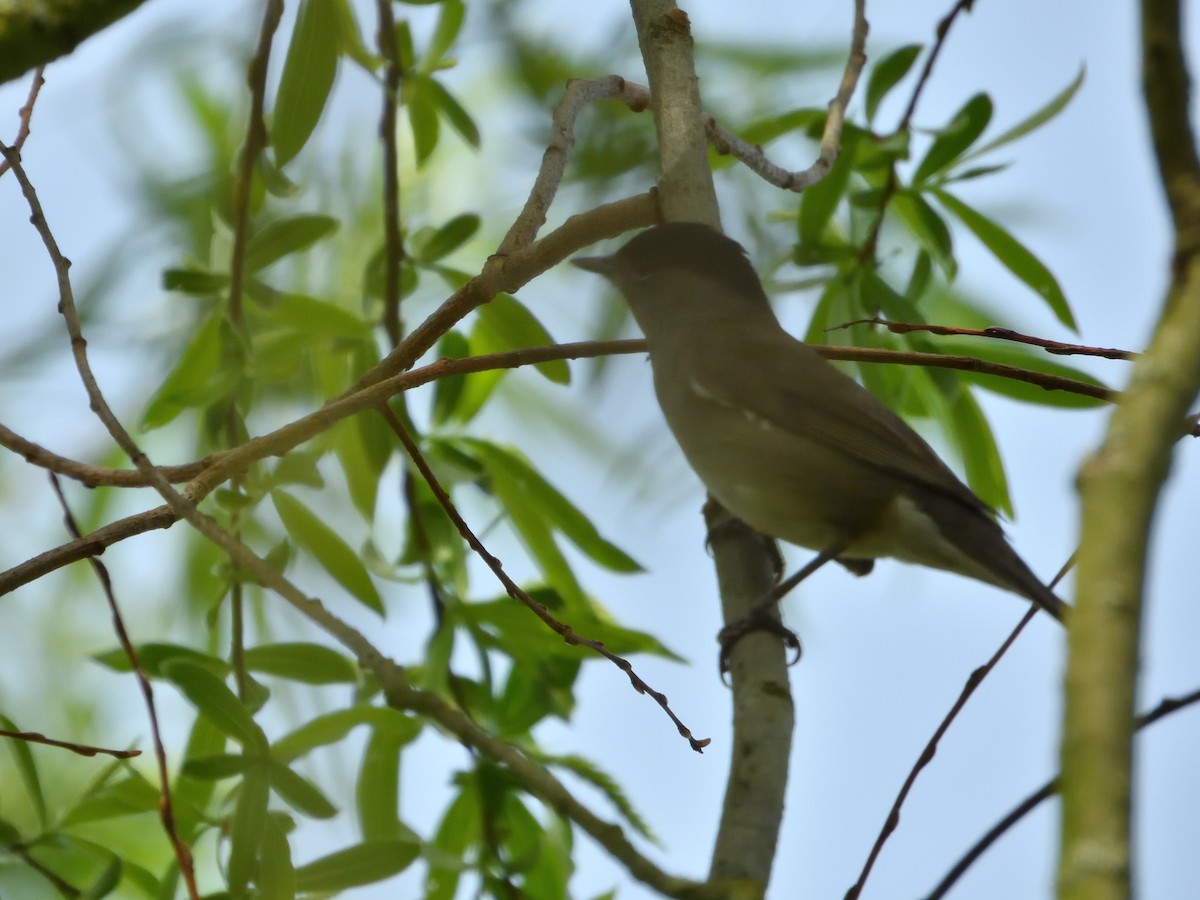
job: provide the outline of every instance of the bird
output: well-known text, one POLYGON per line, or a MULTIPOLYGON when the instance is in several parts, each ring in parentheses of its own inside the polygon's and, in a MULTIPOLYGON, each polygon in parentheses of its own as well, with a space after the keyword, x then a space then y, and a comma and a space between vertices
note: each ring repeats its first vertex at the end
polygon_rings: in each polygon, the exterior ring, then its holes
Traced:
POLYGON ((736 517, 764 535, 815 551, 862 575, 881 557, 962 574, 1027 598, 1062 623, 1069 609, 1034 573, 1010 545, 992 509, 965 484, 919 434, 882 401, 782 327, 742 246, 705 223, 672 221, 640 232, 613 255, 573 258, 574 266, 603 276, 623 295, 646 339, 655 392, 665 420, 690 465, 711 495, 736 517))

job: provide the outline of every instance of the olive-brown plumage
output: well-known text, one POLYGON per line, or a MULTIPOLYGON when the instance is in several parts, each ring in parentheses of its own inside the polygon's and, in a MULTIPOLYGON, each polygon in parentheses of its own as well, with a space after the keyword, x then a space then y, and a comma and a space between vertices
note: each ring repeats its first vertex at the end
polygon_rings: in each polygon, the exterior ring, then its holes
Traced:
POLYGON ((944 464, 924 439, 877 398, 779 325, 758 278, 739 244, 699 223, 669 223, 643 231, 612 256, 575 259, 576 266, 604 275, 624 295, 647 339, 656 393, 665 418, 688 460, 711 494, 739 518, 763 533, 819 552, 841 547, 838 558, 850 561, 888 557, 963 574, 1019 593, 1062 621, 1066 606, 1034 575, 1009 544, 989 508, 944 464))

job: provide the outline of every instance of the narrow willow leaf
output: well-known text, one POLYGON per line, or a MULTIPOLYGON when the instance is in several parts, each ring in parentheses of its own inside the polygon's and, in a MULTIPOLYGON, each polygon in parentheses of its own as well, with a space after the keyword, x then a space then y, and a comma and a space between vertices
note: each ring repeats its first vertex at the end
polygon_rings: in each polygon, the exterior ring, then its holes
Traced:
POLYGON ((382 726, 373 728, 364 750, 355 790, 359 830, 366 841, 394 840, 403 835, 403 830, 399 817, 400 765, 402 747, 412 739, 407 730, 382 726))
POLYGON ((919 164, 913 177, 913 183, 918 184, 943 171, 962 156, 982 133, 990 121, 993 111, 992 101, 985 93, 979 93, 972 97, 937 135, 925 156, 919 164))
POLYGON ((305 754, 316 748, 339 742, 355 728, 362 725, 388 729, 391 733, 402 734, 406 743, 415 739, 421 731, 422 721, 386 707, 357 706, 318 716, 277 741, 271 746, 272 757, 285 763, 305 754))
MULTIPOLYGON (((36 812, 38 824, 45 828, 47 812, 46 803, 36 762, 28 743, 22 740, 9 739, 5 742, 9 747, 23 783, 36 812)), ((20 730, 13 721, 0 713, 0 726, 6 730, 15 732, 20 730)))
POLYGON ((249 670, 273 675, 309 684, 358 683, 358 668, 352 660, 331 648, 316 644, 299 642, 290 642, 256 646, 246 650, 244 654, 245 665, 249 670))
POLYGON ((276 490, 271 492, 272 501, 290 537, 301 547, 311 554, 334 579, 362 603, 382 616, 384 612, 383 602, 360 558, 339 535, 298 499, 284 491, 276 490))
POLYGON ((903 219, 920 243, 938 265, 948 281, 953 281, 957 273, 957 261, 955 257, 951 232, 942 216, 918 193, 903 190, 893 197, 891 208, 903 219))
POLYGON ((341 25, 335 3, 325 0, 301 0, 295 27, 284 64, 271 127, 271 138, 277 165, 281 167, 295 157, 309 139, 323 111, 335 78, 338 58, 338 37, 341 31, 341 25))
POLYGON ((1012 502, 1004 469, 991 427, 968 388, 964 384, 954 394, 950 401, 953 436, 963 459, 968 484, 985 503, 1011 518, 1013 513, 1012 502))
POLYGON ((265 760, 260 759, 254 764, 248 765, 239 790, 237 804, 230 824, 227 875, 230 897, 248 897, 248 886, 257 868, 260 848, 268 819, 269 783, 265 760))
POLYGON ((221 679, 204 667, 186 659, 177 659, 163 664, 163 676, 176 685, 192 704, 222 732, 246 748, 266 747, 266 740, 262 731, 246 708, 221 679))
MULTIPOLYGON (((159 642, 149 642, 135 647, 139 664, 143 672, 150 677, 162 677, 164 665, 175 660, 185 660, 201 666, 221 678, 231 670, 231 666, 220 658, 203 653, 181 645, 159 642)), ((112 650, 93 655, 93 660, 117 672, 132 672, 132 664, 124 648, 116 648, 112 650)))
POLYGON ((1060 322, 1073 331, 1077 331, 1077 325, 1068 303, 1057 280, 1047 267, 1030 251, 1007 231, 996 223, 945 191, 935 190, 934 194, 942 205, 966 225, 1006 268, 1043 298, 1060 322))
POLYGON ((492 476, 512 485, 536 511, 539 517, 553 526, 594 561, 611 570, 626 573, 642 571, 641 566, 617 546, 603 538, 585 514, 547 481, 526 459, 516 452, 485 441, 467 440, 466 444, 471 447, 492 476))
POLYGON ((262 900, 294 900, 296 893, 296 877, 289 844, 280 816, 267 815, 261 848, 261 856, 257 878, 258 892, 256 896, 262 900))
POLYGON ((467 111, 451 93, 436 79, 430 78, 428 84, 431 95, 446 120, 451 126, 470 146, 478 148, 481 144, 481 136, 475 121, 467 111))
POLYGON ((465 6, 462 0, 445 0, 441 4, 438 20, 428 47, 420 65, 420 72, 426 75, 441 67, 444 58, 457 38, 463 24, 465 13, 465 6))
POLYGON ((271 759, 268 764, 268 771, 271 787, 277 795, 296 811, 314 819, 328 819, 336 815, 338 810, 317 787, 283 763, 275 759, 271 759))
POLYGON ((163 286, 164 290, 196 295, 208 295, 222 291, 230 283, 228 274, 208 271, 188 269, 169 269, 163 272, 163 286))
POLYGON ((220 395, 218 375, 223 357, 222 314, 214 311, 197 329, 191 340, 179 355, 178 361, 151 398, 142 417, 142 427, 151 430, 169 423, 185 409, 200 406, 220 395))
POLYGON ((1071 101, 1085 80, 1086 72, 1086 64, 1081 64, 1078 74, 1069 84, 1042 107, 1026 118, 994 139, 961 158, 960 163, 979 157, 1006 145, 1036 130, 1059 115, 1071 101))
MULTIPOLYGON (((533 313, 516 298, 509 294, 499 294, 479 309, 476 327, 472 333, 471 344, 475 348, 482 339, 484 346, 477 349, 481 353, 489 353, 555 344, 554 339, 533 313)), ((533 367, 548 380, 557 384, 568 384, 570 380, 570 370, 566 360, 552 360, 533 367)))
POLYGON ((430 87, 431 79, 427 76, 413 74, 405 80, 405 97, 414 143, 418 167, 424 163, 432 154, 437 145, 439 137, 439 126, 438 107, 430 87))
POLYGON ((872 121, 882 100, 907 74, 923 49, 922 44, 911 44, 899 48, 879 61, 873 68, 868 80, 865 96, 865 109, 868 122, 872 121))
POLYGON ((798 224, 799 238, 802 245, 816 245, 821 243, 827 226, 846 191, 852 169, 855 152, 854 142, 843 143, 842 152, 825 178, 805 189, 801 196, 798 224))
POLYGON ((297 890, 306 893, 334 892, 353 887, 380 882, 403 871, 419 856, 419 846, 411 841, 383 841, 361 843, 326 856, 296 869, 297 890))
POLYGON ((456 250, 472 237, 479 229, 482 219, 476 214, 470 213, 455 216, 422 239, 413 241, 412 253, 416 259, 426 263, 438 261, 456 250))
POLYGON ((248 271, 257 271, 288 255, 307 248, 336 231, 339 225, 338 220, 329 216, 314 214, 305 214, 278 220, 268 224, 249 238, 246 248, 245 263, 248 271))

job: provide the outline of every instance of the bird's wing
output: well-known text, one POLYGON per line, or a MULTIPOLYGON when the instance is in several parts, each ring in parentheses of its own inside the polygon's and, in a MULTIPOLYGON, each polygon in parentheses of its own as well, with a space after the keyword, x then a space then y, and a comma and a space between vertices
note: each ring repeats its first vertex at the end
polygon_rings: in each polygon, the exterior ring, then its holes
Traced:
POLYGON ((714 401, 734 407, 775 427, 823 444, 876 469, 916 483, 991 515, 991 509, 963 484, 920 435, 874 395, 830 364, 814 350, 782 330, 765 332, 760 329, 743 329, 735 326, 724 330, 722 351, 692 365, 694 388, 714 401))

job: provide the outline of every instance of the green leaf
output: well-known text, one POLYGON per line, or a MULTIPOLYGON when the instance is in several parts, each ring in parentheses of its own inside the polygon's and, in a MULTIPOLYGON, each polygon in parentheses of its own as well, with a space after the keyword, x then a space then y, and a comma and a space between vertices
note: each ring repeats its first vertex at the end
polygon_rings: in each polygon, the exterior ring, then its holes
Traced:
POLYGON ((108 862, 103 870, 88 888, 78 894, 79 900, 98 900, 110 894, 117 886, 121 879, 123 864, 122 858, 114 854, 110 856, 108 862))
POLYGON ((221 386, 225 383, 232 384, 234 375, 222 366, 224 351, 222 330, 224 314, 214 311, 199 326, 189 342, 179 355, 177 363, 151 398, 142 417, 142 427, 151 430, 169 423, 185 409, 206 404, 222 394, 221 386))
POLYGON ((1026 118, 994 139, 961 158, 960 163, 979 157, 1006 145, 1034 131, 1054 118, 1068 105, 1084 82, 1086 71, 1086 64, 1081 64, 1078 74, 1069 84, 1042 107, 1026 118))
MULTIPOLYGON (((492 353, 555 344, 554 339, 536 317, 518 300, 513 295, 501 293, 478 309, 478 317, 471 338, 471 347, 480 353, 492 353)), ((570 380, 570 371, 566 360, 554 360, 533 366, 536 370, 551 382, 559 384, 568 384, 570 380)))
MULTIPOLYGON (((184 646, 160 642, 149 642, 135 646, 139 664, 143 672, 151 678, 162 677, 164 664, 177 660, 185 660, 201 666, 218 676, 223 676, 231 672, 231 666, 220 658, 203 653, 184 646)), ((132 665, 123 648, 116 648, 92 656, 93 660, 117 672, 132 672, 132 665)))
POLYGON ((826 177, 802 191, 798 223, 800 244, 811 245, 820 244, 829 223, 848 186, 854 158, 854 142, 843 143, 841 153, 826 177))
POLYGON ((249 758, 241 754, 221 753, 210 756, 188 759, 184 764, 182 772, 186 777, 200 780, 213 781, 218 781, 237 776, 243 774, 250 763, 249 758))
POLYGON ((433 91, 430 87, 432 80, 426 76, 411 74, 405 81, 404 90, 418 167, 426 161, 437 146, 439 135, 439 122, 437 102, 433 91))
POLYGON ((338 220, 330 216, 314 214, 305 214, 272 221, 250 237, 246 246, 245 263, 247 271, 258 271, 286 256, 303 250, 332 234, 339 226, 338 220))
POLYGON ((256 870, 260 849, 266 829, 268 817, 269 783, 265 760, 256 759, 246 766, 245 775, 240 786, 236 807, 230 824, 229 841, 230 849, 227 866, 227 878, 231 897, 248 897, 247 887, 256 870))
POLYGON ((886 96, 907 74, 923 49, 922 44, 911 44, 899 48, 879 61, 873 68, 868 80, 865 96, 865 109, 868 122, 873 121, 879 105, 886 96))
POLYGON ((470 146, 478 148, 481 144, 481 135, 474 120, 467 111, 451 93, 436 79, 430 78, 427 85, 430 95, 446 120, 451 126, 470 146))
MULTIPOLYGON (((34 806, 39 826, 45 827, 47 811, 45 799, 36 763, 29 745, 26 741, 7 738, 4 742, 9 748, 27 793, 34 806)), ((0 714, 0 727, 9 731, 21 731, 14 722, 6 716, 0 714)))
POLYGON ((188 294, 199 295, 208 295, 220 292, 229 284, 229 274, 201 270, 187 269, 168 269, 163 272, 163 289, 169 291, 176 291, 188 294))
POLYGON ((951 232, 944 220, 921 195, 910 191, 900 191, 893 197, 891 206, 910 228, 919 242, 943 271, 948 281, 953 281, 957 272, 957 262, 955 258, 951 232))
POLYGON ((405 870, 419 855, 419 846, 412 841, 367 841, 318 859, 295 870, 297 891, 307 893, 334 892, 387 879, 405 870))
POLYGON ((105 821, 132 815, 138 815, 156 810, 162 798, 160 791, 138 774, 106 785, 87 796, 72 808, 63 819, 63 825, 69 827, 89 822, 105 821))
POLYGON ((348 57, 368 71, 373 73, 384 64, 384 60, 372 52, 366 45, 355 17, 353 6, 348 0, 333 0, 338 23, 337 46, 340 53, 348 57))
POLYGON ((779 137, 797 130, 803 130, 807 133, 811 133, 815 127, 818 135, 826 120, 827 113, 824 109, 802 108, 758 120, 739 131, 739 137, 752 144, 765 144, 779 137))
POLYGON ((1005 229, 945 191, 935 190, 934 194, 942 205, 966 225, 1005 267, 1044 299, 1060 322, 1073 331, 1077 331, 1077 325, 1064 294, 1056 278, 1038 258, 1005 229))
POLYGON ((261 858, 257 875, 258 891, 256 896, 262 900, 294 900, 296 893, 296 876, 291 857, 290 846, 282 822, 282 816, 267 815, 261 847, 261 858))
POLYGON ((494 480, 506 483, 505 492, 519 492, 535 510, 540 519, 550 524, 593 560, 611 571, 629 573, 642 571, 642 567, 622 550, 602 537, 588 518, 556 489, 519 453, 485 441, 467 439, 463 442, 473 450, 494 480))
POLYGON ((286 763, 307 753, 316 748, 338 742, 357 726, 364 725, 386 729, 392 733, 403 734, 406 742, 414 740, 421 731, 422 721, 392 709, 369 706, 357 706, 318 716, 274 743, 271 750, 273 758, 286 763))
POLYGON ((358 683, 358 669, 353 661, 335 650, 318 644, 295 642, 263 645, 247 649, 244 654, 245 666, 252 671, 261 672, 309 684, 358 683))
POLYGON ((296 811, 315 819, 328 819, 336 815, 338 810, 323 794, 317 787, 283 763, 275 759, 271 759, 268 764, 268 772, 271 786, 277 795, 296 811))
POLYGON ((266 748, 266 739, 262 731, 245 707, 220 678, 204 667, 186 659, 176 659, 163 664, 162 675, 176 685, 194 706, 225 734, 247 748, 266 748))
POLYGON ((324 339, 346 339, 366 342, 372 339, 372 326, 358 315, 330 302, 298 294, 283 294, 273 312, 278 322, 310 336, 317 335, 324 339))
POLYGON ((380 726, 373 729, 365 747, 356 785, 356 806, 360 831, 365 841, 393 840, 403 836, 404 831, 399 818, 399 778, 402 747, 412 739, 409 729, 380 726))
POLYGON ((362 603, 380 615, 384 615, 383 602, 360 558, 338 534, 296 498, 284 491, 276 490, 271 492, 271 499, 290 537, 301 547, 311 554, 336 581, 362 603))
POLYGON ((341 24, 335 3, 325 0, 301 0, 296 23, 283 68, 271 128, 271 138, 277 165, 281 167, 295 157, 309 139, 323 111, 335 78, 338 58, 338 37, 341 32, 341 24))
POLYGON ((984 131, 992 116, 993 106, 991 99, 983 92, 972 97, 937 135, 925 156, 919 164, 913 177, 914 184, 921 184, 930 177, 944 170, 959 158, 984 131))
POLYGON ((441 67, 442 61, 456 39, 461 29, 465 14, 465 7, 462 0, 445 0, 441 4, 438 20, 428 47, 419 67, 420 74, 427 75, 441 67))
MULTIPOLYGON (((1041 351, 1002 341, 963 336, 938 338, 937 351, 951 355, 963 355, 1074 380, 1104 388, 1109 387, 1087 372, 1059 362, 1055 358, 1041 351)), ((1066 391, 1044 389, 1034 384, 979 372, 966 371, 959 373, 963 379, 979 387, 1023 402, 1068 409, 1090 409, 1108 405, 1102 400, 1066 391)))
POLYGON ((459 214, 431 233, 413 240, 412 253, 417 260, 427 263, 438 261, 456 250, 472 237, 479 229, 482 220, 475 214, 459 214))
POLYGON ((953 426, 952 435, 963 458, 968 484, 985 503, 1011 517, 1013 510, 1004 468, 991 427, 968 388, 961 386, 950 399, 951 422, 953 426))
MULTIPOLYGON (((435 425, 441 426, 457 415, 457 408, 466 384, 466 376, 453 376, 439 379, 434 383, 434 393, 432 405, 432 417, 435 425)), ((470 356, 470 348, 467 338, 454 329, 445 333, 439 341, 436 352, 438 358, 460 359, 470 356)))

